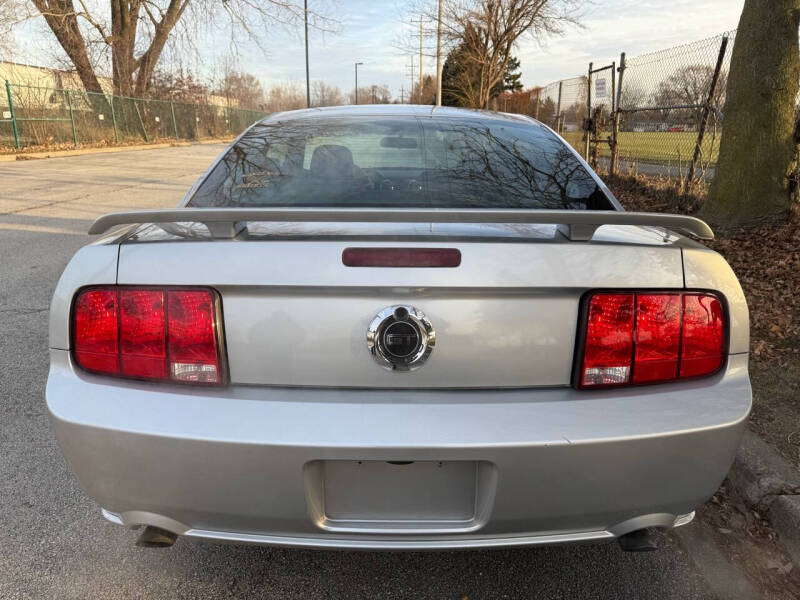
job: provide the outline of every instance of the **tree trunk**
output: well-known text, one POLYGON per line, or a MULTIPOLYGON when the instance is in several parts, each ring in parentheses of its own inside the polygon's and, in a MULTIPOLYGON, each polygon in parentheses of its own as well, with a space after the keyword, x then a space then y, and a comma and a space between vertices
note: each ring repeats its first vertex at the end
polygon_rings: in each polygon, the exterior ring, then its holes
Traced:
POLYGON ((45 0, 33 0, 36 7, 40 12, 66 54, 75 67, 78 76, 87 92, 103 93, 102 88, 89 59, 83 36, 79 28, 75 9, 71 0, 56 0, 49 3, 45 0))
POLYGON ((800 23, 800 0, 745 0, 733 50, 724 112, 723 131, 718 162, 708 199, 701 212, 702 216, 720 227, 757 224, 780 221, 786 217, 791 204, 788 175, 793 171, 795 107, 800 79, 800 49, 798 45, 798 27, 800 23))
POLYGON ((111 44, 112 64, 112 74, 115 93, 124 96, 133 96, 133 74, 135 69, 134 48, 136 41, 136 30, 139 8, 138 4, 133 5, 123 0, 112 0, 111 5, 111 27, 113 40, 111 44))

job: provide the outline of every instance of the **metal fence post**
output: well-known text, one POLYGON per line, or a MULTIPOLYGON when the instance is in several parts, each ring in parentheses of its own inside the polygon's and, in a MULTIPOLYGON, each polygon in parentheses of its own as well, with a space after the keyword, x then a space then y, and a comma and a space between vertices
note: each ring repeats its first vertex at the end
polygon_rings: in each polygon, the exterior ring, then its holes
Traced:
POLYGON ((696 166, 702 154, 702 145, 709 116, 720 74, 723 64, 729 40, 726 34, 722 39, 715 69, 710 85, 708 96, 706 102, 703 107, 703 111, 700 123, 698 129, 698 134, 695 148, 692 160, 690 164, 684 186, 684 193, 688 192, 695 177, 695 172, 696 166))
POLYGON ((65 90, 66 97, 69 111, 72 131, 74 146, 76 148, 78 148, 78 144, 75 125, 73 107, 71 98, 71 94, 70 90, 65 90))
POLYGON ((20 146, 17 124, 14 111, 10 83, 8 80, 5 80, 5 84, 10 116, 12 127, 15 148, 19 150, 20 146))
POLYGON ((563 81, 559 81, 558 92, 558 96, 556 110, 556 116, 555 125, 557 133, 561 134, 562 132, 560 127, 561 113, 562 92, 563 88, 563 81))
POLYGON ((587 82, 587 106, 586 119, 584 125, 584 158, 587 162, 589 159, 589 155, 591 131, 590 123, 591 121, 591 90, 593 67, 593 62, 590 61, 587 82))
POLYGON ((610 175, 616 175, 618 163, 618 155, 619 133, 621 104, 623 80, 626 66, 626 54, 624 51, 620 56, 619 77, 616 83, 616 101, 615 105, 612 132, 611 155, 609 170, 610 175))
POLYGON ((114 106, 114 95, 112 94, 109 101, 112 119, 113 127, 114 131, 115 143, 119 143, 119 139, 117 122, 116 117, 114 106))
POLYGON ((136 111, 140 125, 142 130, 143 138, 146 143, 150 143, 147 135, 146 129, 144 125, 141 113, 135 100, 132 99, 134 107, 136 111))
POLYGON ((174 102, 170 100, 170 106, 172 119, 173 123, 174 135, 176 140, 179 139, 177 126, 174 108, 174 102))

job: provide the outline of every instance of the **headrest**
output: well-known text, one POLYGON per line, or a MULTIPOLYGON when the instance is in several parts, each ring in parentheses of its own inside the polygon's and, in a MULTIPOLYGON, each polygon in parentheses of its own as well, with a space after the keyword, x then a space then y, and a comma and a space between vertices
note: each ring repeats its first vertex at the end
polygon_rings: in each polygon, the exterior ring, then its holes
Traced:
POLYGON ((320 177, 331 178, 347 178, 352 176, 354 164, 352 154, 348 147, 337 145, 327 144, 319 146, 314 149, 310 164, 310 170, 312 174, 320 177))

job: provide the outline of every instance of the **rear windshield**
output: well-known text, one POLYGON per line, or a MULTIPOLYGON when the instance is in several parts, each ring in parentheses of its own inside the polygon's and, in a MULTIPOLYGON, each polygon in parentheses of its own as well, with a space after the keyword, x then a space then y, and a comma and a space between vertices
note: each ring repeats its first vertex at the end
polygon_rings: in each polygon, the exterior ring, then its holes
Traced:
POLYGON ((397 117, 303 119, 262 123, 255 126, 228 151, 191 198, 190 207, 383 207, 586 209, 613 209, 612 204, 570 149, 545 127, 489 119, 433 118, 397 117))

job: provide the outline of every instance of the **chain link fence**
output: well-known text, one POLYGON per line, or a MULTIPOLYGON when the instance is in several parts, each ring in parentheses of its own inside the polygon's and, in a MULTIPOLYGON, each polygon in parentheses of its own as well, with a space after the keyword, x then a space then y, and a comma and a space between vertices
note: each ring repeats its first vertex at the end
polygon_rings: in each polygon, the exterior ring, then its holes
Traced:
POLYGON ((252 123, 265 116, 266 112, 207 104, 126 97, 74 90, 39 87, 14 83, 6 81, 0 101, 0 150, 12 151, 34 146, 68 146, 118 144, 161 141, 170 139, 189 140, 223 138, 238 134, 252 123))
POLYGON ((688 184, 694 178, 713 176, 722 130, 722 120, 730 59, 736 31, 734 30, 707 39, 635 57, 626 57, 623 52, 617 61, 590 64, 586 74, 548 84, 540 90, 536 109, 541 120, 556 130, 597 168, 617 172, 636 172, 685 177, 688 184))

